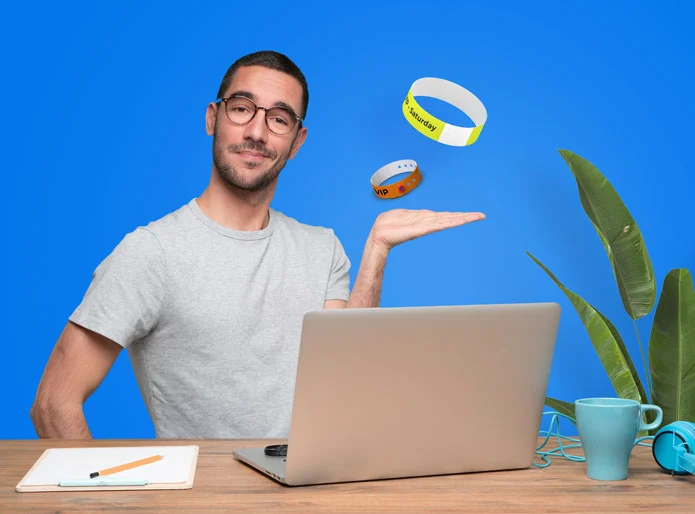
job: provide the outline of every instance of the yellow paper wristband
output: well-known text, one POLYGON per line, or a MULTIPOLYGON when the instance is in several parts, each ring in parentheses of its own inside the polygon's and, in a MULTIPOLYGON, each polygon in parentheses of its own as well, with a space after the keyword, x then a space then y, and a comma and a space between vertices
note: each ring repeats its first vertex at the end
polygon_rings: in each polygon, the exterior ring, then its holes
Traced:
POLYGON ((377 197, 387 199, 397 198, 406 194, 416 187, 421 181, 422 177, 419 168, 414 160, 407 159, 392 162, 382 167, 373 174, 370 180, 374 191, 377 197), (386 185, 380 185, 385 181, 394 176, 402 173, 409 173, 406 177, 392 184, 386 185))
POLYGON ((408 92, 402 106, 402 110, 405 117, 414 128, 427 137, 444 144, 455 146, 466 146, 474 143, 478 138, 487 119, 487 112, 485 107, 479 99, 468 90, 459 85, 444 79, 425 77, 415 81, 408 92), (449 124, 435 117, 422 108, 414 98, 418 96, 424 96, 436 98, 446 102, 456 107, 466 114, 474 123, 476 127, 463 127, 449 124))

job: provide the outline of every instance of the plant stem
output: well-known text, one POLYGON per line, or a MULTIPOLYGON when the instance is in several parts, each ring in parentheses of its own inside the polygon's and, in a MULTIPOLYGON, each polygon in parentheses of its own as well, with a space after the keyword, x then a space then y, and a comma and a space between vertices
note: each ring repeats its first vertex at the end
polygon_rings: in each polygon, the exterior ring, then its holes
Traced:
POLYGON ((649 401, 651 402, 653 395, 651 379, 650 374, 645 357, 645 354, 641 342, 636 322, 633 318, 633 324, 635 331, 642 358, 645 371, 645 376, 649 393, 649 401))

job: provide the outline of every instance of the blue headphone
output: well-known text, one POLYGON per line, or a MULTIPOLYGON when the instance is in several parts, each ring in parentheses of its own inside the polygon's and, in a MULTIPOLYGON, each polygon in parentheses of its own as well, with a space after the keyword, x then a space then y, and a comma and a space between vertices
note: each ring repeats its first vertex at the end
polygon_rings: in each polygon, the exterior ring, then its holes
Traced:
POLYGON ((675 475, 695 474, 695 423, 680 421, 675 421, 661 428, 654 437, 652 451, 654 458, 661 468, 675 475))

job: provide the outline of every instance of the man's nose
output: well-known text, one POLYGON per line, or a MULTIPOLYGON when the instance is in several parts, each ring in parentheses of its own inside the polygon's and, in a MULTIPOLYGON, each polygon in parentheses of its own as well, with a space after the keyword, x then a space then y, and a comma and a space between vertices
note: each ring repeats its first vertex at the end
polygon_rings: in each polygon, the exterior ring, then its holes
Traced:
POLYGON ((259 108, 252 120, 245 125, 244 138, 265 143, 267 142, 268 134, 268 128, 266 122, 266 111, 259 108))

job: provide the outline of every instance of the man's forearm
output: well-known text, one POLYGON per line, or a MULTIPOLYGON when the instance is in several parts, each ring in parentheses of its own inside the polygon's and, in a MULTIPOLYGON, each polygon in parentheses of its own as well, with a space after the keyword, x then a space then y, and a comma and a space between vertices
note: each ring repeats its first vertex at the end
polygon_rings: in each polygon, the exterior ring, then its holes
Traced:
POLYGON ((63 405, 59 407, 51 406, 41 406, 35 405, 31 411, 31 417, 36 431, 39 438, 83 439, 91 439, 92 437, 86 422, 82 405, 63 405))
POLYGON ((384 269, 388 252, 385 248, 374 243, 369 238, 364 250, 360 267, 347 306, 348 308, 365 307, 378 307, 380 302, 380 297, 382 286, 384 269))

